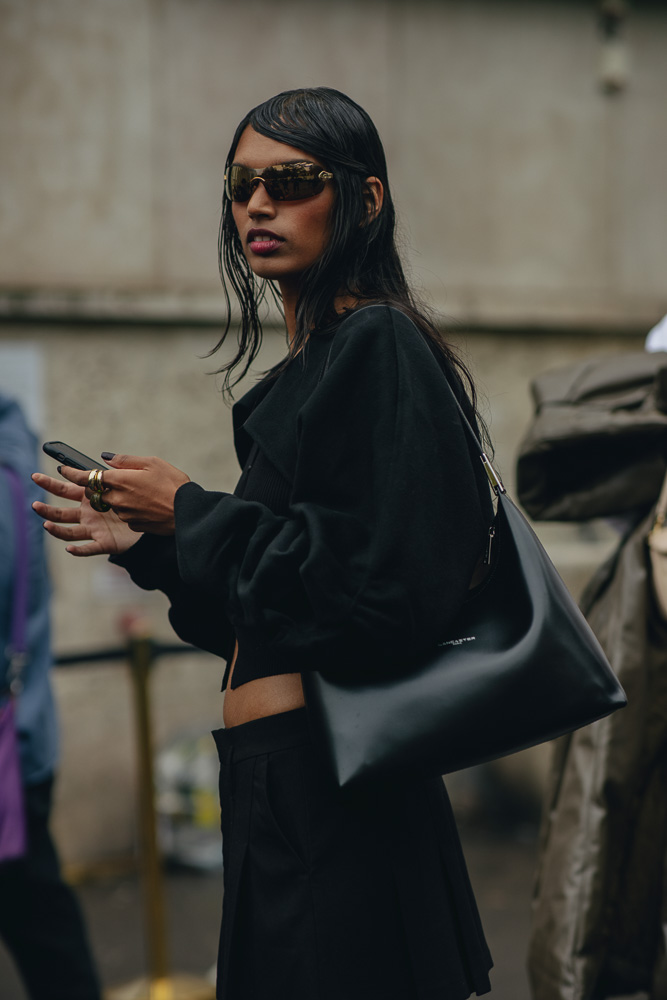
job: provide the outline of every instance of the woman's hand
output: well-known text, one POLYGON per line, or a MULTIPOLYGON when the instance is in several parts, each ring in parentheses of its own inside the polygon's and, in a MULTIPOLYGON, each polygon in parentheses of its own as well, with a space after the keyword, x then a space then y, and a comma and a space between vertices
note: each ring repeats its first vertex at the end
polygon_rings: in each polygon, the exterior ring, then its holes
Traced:
MULTIPOLYGON (((135 532, 147 532, 160 535, 173 535, 175 529, 174 512, 174 499, 177 489, 189 480, 188 476, 162 459, 127 455, 114 455, 104 459, 111 468, 103 472, 104 501, 112 507, 113 512, 135 532)), ((86 496, 90 496, 88 485, 89 473, 61 465, 59 472, 67 480, 86 489, 86 496)))
POLYGON ((137 532, 147 532, 160 535, 169 535, 174 533, 174 499, 177 488, 190 480, 187 475, 161 459, 122 455, 116 455, 106 460, 111 467, 103 473, 104 500, 113 509, 105 513, 97 513, 89 504, 88 472, 62 466, 59 470, 66 483, 38 474, 33 477, 40 486, 57 496, 80 501, 80 508, 59 508, 39 503, 34 504, 35 511, 46 519, 45 527, 53 536, 69 541, 86 541, 85 545, 68 547, 68 551, 78 555, 124 552, 135 541, 137 532))
POLYGON ((78 507, 61 507, 37 501, 32 506, 36 513, 44 519, 44 528, 54 537, 67 542, 79 542, 84 544, 68 545, 66 550, 74 556, 83 556, 119 554, 129 549, 140 537, 112 511, 103 514, 93 510, 85 494, 84 488, 37 472, 32 478, 41 488, 57 497, 78 502, 78 507))

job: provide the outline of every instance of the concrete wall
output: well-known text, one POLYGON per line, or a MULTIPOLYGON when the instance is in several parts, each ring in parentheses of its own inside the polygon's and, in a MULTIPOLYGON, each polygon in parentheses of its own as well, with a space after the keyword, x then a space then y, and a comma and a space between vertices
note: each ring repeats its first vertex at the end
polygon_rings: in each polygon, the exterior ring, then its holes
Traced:
MULTIPOLYGON (((162 455, 209 488, 231 488, 236 477, 229 418, 203 356, 217 338, 223 302, 217 275, 216 244, 223 162, 232 130, 251 105, 286 87, 325 84, 347 91, 371 112, 385 141, 408 261, 415 278, 441 312, 454 318, 480 384, 501 467, 510 483, 516 446, 530 415, 528 379, 548 367, 608 351, 641 348, 641 336, 667 309, 667 203, 664 193, 667 159, 664 119, 666 14, 661 5, 635 3, 627 26, 632 74, 627 92, 609 98, 597 85, 599 45, 593 3, 468 0, 248 0, 243 4, 225 0, 0 0, 0 320, 0 384, 20 392, 42 439, 63 439, 94 455, 105 449, 162 455)), ((55 820, 65 859, 81 861, 125 852, 133 842, 133 744, 130 688, 122 666, 102 665, 61 670, 55 680, 62 720, 63 760, 55 820)), ((137 606, 151 616, 158 637, 171 638, 163 599, 136 590, 103 560, 76 561, 49 543, 54 589, 55 648, 59 653, 119 645, 119 616, 137 606)), ((165 659, 154 676, 157 743, 188 727, 214 728, 221 723, 220 662, 205 656, 165 659)), ((612 543, 603 525, 589 527, 543 526, 544 539, 575 591, 612 543)), ((272 331, 260 366, 267 367, 282 354, 282 334, 272 331)), ((513 764, 534 784, 540 756, 513 764)))
POLYGON ((0 174, 5 194, 0 222, 0 283, 7 292, 75 291, 68 308, 86 309, 81 296, 104 291, 125 300, 157 290, 196 296, 218 296, 215 241, 224 157, 234 126, 251 105, 282 88, 323 83, 346 90, 370 110, 385 138, 396 195, 416 276, 442 310, 474 324, 562 324, 640 329, 667 311, 664 264, 667 253, 667 145, 664 122, 666 11, 659 5, 634 3, 627 33, 632 68, 628 92, 610 98, 598 86, 599 41, 594 3, 436 0, 248 0, 59 0, 4 0, 0 32, 0 174))

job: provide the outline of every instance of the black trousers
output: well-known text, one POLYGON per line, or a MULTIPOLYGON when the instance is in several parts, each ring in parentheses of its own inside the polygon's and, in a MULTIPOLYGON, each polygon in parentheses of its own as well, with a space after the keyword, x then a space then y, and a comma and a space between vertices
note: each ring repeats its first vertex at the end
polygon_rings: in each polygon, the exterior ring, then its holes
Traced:
POLYGON ((214 733, 221 762, 220 787, 225 875, 222 928, 218 970, 218 999, 223 1000, 458 1000, 489 991, 488 971, 491 965, 443 780, 386 783, 363 793, 342 792, 330 780, 310 740, 305 708, 214 733))
POLYGON ((25 788, 27 820, 28 852, 23 859, 0 864, 0 934, 18 966, 31 1000, 99 1000, 101 994, 88 943, 80 908, 72 890, 62 879, 57 854, 48 829, 53 779, 25 788))

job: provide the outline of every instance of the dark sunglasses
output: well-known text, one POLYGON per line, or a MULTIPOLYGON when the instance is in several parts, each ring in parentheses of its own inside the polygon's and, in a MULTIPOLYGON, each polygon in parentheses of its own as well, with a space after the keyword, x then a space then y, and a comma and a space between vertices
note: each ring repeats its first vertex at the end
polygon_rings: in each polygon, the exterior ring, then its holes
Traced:
POLYGON ((261 181, 270 197, 278 201, 290 201, 303 199, 316 195, 324 189, 325 183, 333 178, 333 174, 310 162, 295 162, 271 165, 265 168, 257 169, 234 163, 225 174, 225 193, 232 202, 242 203, 248 201, 252 195, 253 185, 261 181))

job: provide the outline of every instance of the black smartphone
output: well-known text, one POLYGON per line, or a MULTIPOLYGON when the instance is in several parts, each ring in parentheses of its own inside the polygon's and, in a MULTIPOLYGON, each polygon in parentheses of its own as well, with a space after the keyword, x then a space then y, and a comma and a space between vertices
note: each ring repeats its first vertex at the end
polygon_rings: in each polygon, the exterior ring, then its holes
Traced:
POLYGON ((43 451, 48 455, 58 461, 62 464, 77 469, 87 471, 95 469, 106 470, 110 468, 100 460, 96 460, 82 453, 61 441, 51 441, 43 444, 43 451))

